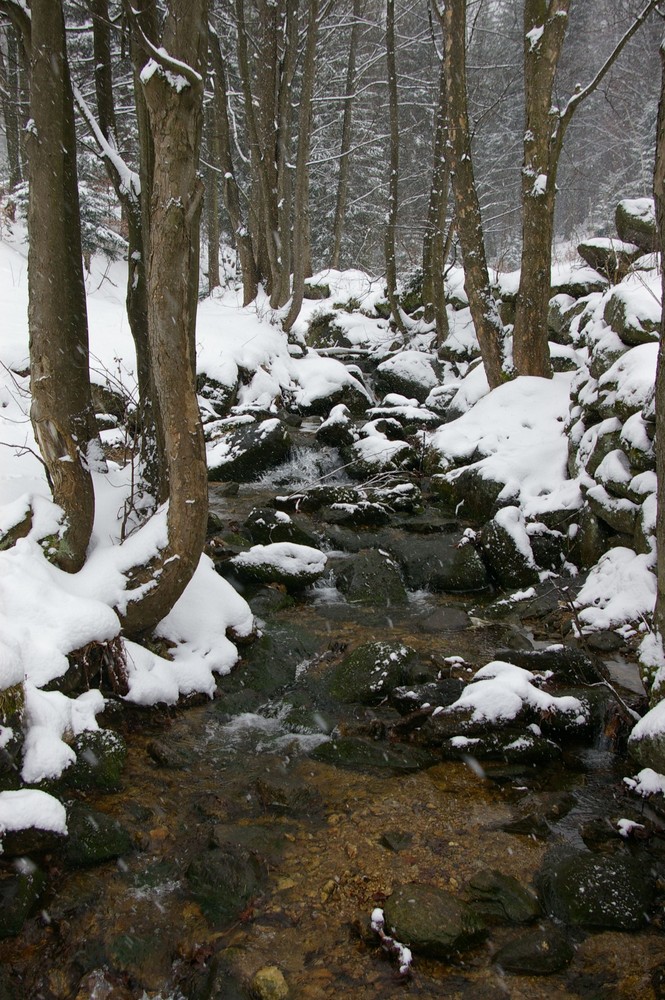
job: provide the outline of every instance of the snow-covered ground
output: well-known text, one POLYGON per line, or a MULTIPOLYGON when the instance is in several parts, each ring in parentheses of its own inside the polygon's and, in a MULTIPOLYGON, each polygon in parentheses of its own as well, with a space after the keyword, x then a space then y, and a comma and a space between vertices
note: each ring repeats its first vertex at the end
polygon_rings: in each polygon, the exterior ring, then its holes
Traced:
MULTIPOLYGON (((26 738, 22 777, 30 783, 59 774, 74 754, 65 737, 99 726, 95 718, 105 703, 97 691, 74 698, 40 689, 67 671, 67 655, 94 640, 107 641, 119 635, 120 625, 114 608, 123 607, 124 571, 165 543, 165 511, 161 511, 119 544, 123 508, 131 483, 131 469, 109 462, 108 471, 95 473, 96 518, 86 564, 78 574, 65 574, 48 562, 39 541, 59 530, 59 512, 51 500, 29 419, 27 304, 27 246, 19 224, 0 238, 0 308, 4 320, 0 354, 0 531, 7 531, 33 509, 31 532, 0 555, 0 690, 24 682, 26 738)), ((510 495, 526 517, 544 516, 549 510, 580 507, 580 483, 567 477, 566 423, 573 374, 559 374, 550 382, 522 377, 489 393, 481 365, 469 371, 465 362, 443 368, 456 385, 457 419, 434 432, 433 445, 453 462, 473 458, 489 476, 499 469, 510 495)), ((296 349, 320 303, 306 300, 289 344, 264 298, 243 309, 234 289, 217 292, 199 305, 197 368, 223 386, 235 385, 239 367, 244 371, 237 410, 271 409, 283 395, 303 404, 355 379, 339 360, 296 349)), ((191 584, 156 632, 173 644, 169 661, 134 643, 126 642, 129 670, 129 700, 139 704, 174 703, 181 694, 214 692, 215 674, 229 672, 238 655, 226 632, 248 635, 254 625, 250 608, 203 556, 191 584)), ((87 280, 92 380, 135 395, 134 351, 125 312, 124 265, 96 261, 87 280)), ((612 627, 649 618, 655 597, 654 556, 622 548, 611 550, 590 573, 582 595, 589 612, 579 616, 590 627, 612 627)), ((386 322, 368 315, 383 286, 360 272, 324 272, 313 280, 329 284, 332 302, 353 302, 354 312, 339 311, 337 319, 349 342, 386 357, 394 337, 386 322)), ((649 344, 613 367, 612 390, 619 397, 646 393, 655 375, 655 349, 649 344)), ((10 800, 0 794, 0 830, 9 828, 3 817, 15 807, 28 817, 42 808, 50 829, 63 829, 61 812, 41 800, 10 800)), ((464 352, 474 339, 467 310, 451 311, 452 335, 464 352)), ((415 329, 413 344, 426 348, 429 336, 415 329)), ((633 291, 628 306, 639 311, 639 291, 633 291)), ((0 725, 0 749, 12 734, 0 725)), ((119 432, 112 428, 102 433, 111 443, 119 432)), ((424 367, 416 354, 412 368, 424 367)))

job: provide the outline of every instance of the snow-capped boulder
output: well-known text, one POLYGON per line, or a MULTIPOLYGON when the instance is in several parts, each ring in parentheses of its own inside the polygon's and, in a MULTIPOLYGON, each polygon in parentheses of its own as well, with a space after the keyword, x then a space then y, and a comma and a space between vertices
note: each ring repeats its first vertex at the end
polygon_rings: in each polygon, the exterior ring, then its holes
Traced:
POLYGON ((617 232, 621 240, 635 244, 647 253, 658 250, 658 238, 655 213, 655 206, 653 198, 639 198, 637 199, 624 199, 618 203, 615 213, 615 223, 617 232))

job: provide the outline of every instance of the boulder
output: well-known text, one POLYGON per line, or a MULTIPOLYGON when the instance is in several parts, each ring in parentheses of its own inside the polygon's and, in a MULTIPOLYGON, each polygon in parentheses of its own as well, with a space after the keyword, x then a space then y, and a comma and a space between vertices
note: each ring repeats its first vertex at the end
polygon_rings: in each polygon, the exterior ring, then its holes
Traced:
POLYGON ((237 845, 230 844, 222 848, 215 848, 198 854, 190 863, 186 871, 186 879, 193 897, 210 923, 217 929, 231 924, 246 907, 249 901, 263 889, 267 875, 267 869, 255 854, 237 845))
POLYGON ((659 338, 660 322, 660 304, 649 296, 645 296, 643 286, 625 283, 615 288, 607 299, 604 310, 604 320, 618 335, 623 343, 628 347, 633 347, 644 343, 657 342, 659 338))
POLYGON ((130 834, 117 820, 102 812, 88 808, 81 803, 76 802, 71 804, 68 810, 67 822, 69 835, 65 852, 65 858, 69 867, 76 868, 90 867, 132 852, 134 847, 130 834))
POLYGON ((355 439, 350 411, 346 405, 340 404, 332 408, 328 417, 321 423, 316 432, 316 440, 323 444, 338 448, 351 446, 355 439))
POLYGON ((492 869, 484 869, 470 879, 467 889, 467 894, 476 911, 488 922, 515 924, 525 924, 533 922, 542 912, 537 896, 531 889, 524 886, 515 878, 492 869))
POLYGON ((240 579, 255 583, 278 583, 293 589, 300 589, 310 584, 321 577, 325 571, 327 557, 319 550, 310 546, 296 544, 288 542, 278 542, 265 545, 254 545, 246 552, 242 552, 232 558, 230 563, 240 579))
POLYGON ((655 252, 659 249, 654 200, 651 198, 623 199, 617 206, 615 213, 615 223, 617 232, 621 240, 637 245, 645 253, 655 252))
POLYGON ((592 238, 578 244, 577 251, 585 262, 595 270, 607 277, 611 284, 617 284, 625 277, 632 265, 642 254, 641 248, 633 243, 610 238, 592 238))
POLYGON ((278 542, 290 542, 298 545, 315 546, 315 538, 299 524, 292 519, 287 513, 268 508, 253 508, 243 525, 243 531, 247 533, 253 544, 268 544, 278 542))
POLYGON ((225 481, 250 482, 255 480, 267 470, 278 465, 287 458, 291 448, 291 441, 288 431, 283 422, 276 418, 258 422, 253 420, 234 427, 223 429, 219 437, 212 436, 207 443, 208 478, 212 481, 225 481))
POLYGON ((539 576, 522 513, 517 507, 509 506, 498 512, 493 519, 482 528, 478 536, 478 544, 482 558, 495 582, 502 588, 526 587, 538 582, 539 576))
MULTIPOLYGON (((447 510, 454 512, 458 516, 482 524, 489 520, 498 507, 504 505, 499 503, 498 498, 505 488, 505 483, 485 477, 472 465, 444 473, 431 475, 431 489, 447 510)), ((511 502, 507 499, 506 504, 511 502)))
POLYGON ((545 910, 555 919, 572 926, 623 931, 637 930, 646 923, 654 892, 654 886, 649 873, 639 861, 627 856, 598 856, 586 851, 565 854, 561 857, 546 859, 537 879, 545 910))
POLYGON ((211 420, 226 417, 236 401, 239 382, 238 378, 227 384, 214 380, 204 373, 199 373, 197 377, 197 394, 200 399, 200 406, 203 420, 205 424, 211 420))
POLYGON ((408 398, 414 397, 419 403, 424 403, 431 390, 438 384, 439 379, 431 360, 428 356, 419 351, 408 350, 399 352, 392 357, 383 362, 377 367, 375 379, 377 391, 381 393, 397 393, 408 398))
POLYGON ((489 586, 489 578, 485 567, 474 545, 464 536, 441 533, 424 537, 412 536, 402 539, 396 539, 389 542, 390 550, 402 567, 408 586, 414 590, 427 589, 436 592, 450 592, 465 593, 483 590, 489 586))
POLYGON ((408 681, 418 658, 416 650, 402 644, 393 644, 381 641, 362 644, 358 647, 333 668, 328 676, 328 686, 330 694, 337 700, 347 703, 357 702, 369 705, 377 704, 384 699, 390 690, 408 681))
POLYGON ((39 868, 27 859, 22 860, 18 872, 8 875, 0 879, 0 939, 10 937, 19 934, 25 921, 36 909, 45 886, 45 875, 39 868))
POLYGON ((308 755, 313 760, 336 767, 363 772, 370 770, 378 770, 398 774, 413 773, 430 767, 438 762, 436 758, 421 748, 415 747, 409 744, 385 743, 352 737, 335 737, 329 741, 322 743, 308 755))
POLYGON ((125 740, 118 734, 110 730, 100 729, 95 731, 87 730, 74 737, 71 745, 76 754, 77 760, 64 772, 63 779, 66 786, 81 791, 99 790, 105 792, 116 791, 120 786, 127 755, 125 740))
POLYGON ((391 440, 373 428, 374 433, 360 439, 349 449, 348 456, 349 465, 347 472, 356 479, 365 480, 382 473, 397 472, 401 470, 414 468, 417 464, 417 456, 413 448, 408 442, 401 440, 391 440))
POLYGON ((385 921, 390 934, 416 952, 435 959, 448 960, 480 943, 487 935, 487 930, 481 919, 470 906, 447 891, 425 884, 409 883, 397 887, 384 904, 385 921))
POLYGON ((398 567, 385 553, 376 549, 364 549, 353 557, 341 561, 335 575, 337 586, 344 593, 348 600, 362 605, 385 606, 404 605, 408 600, 398 567))
POLYGON ((536 929, 525 932, 500 948, 494 957, 495 963, 506 971, 521 975, 531 976, 536 975, 550 975, 560 971, 570 964, 574 956, 574 951, 566 935, 556 925, 545 923, 536 929))

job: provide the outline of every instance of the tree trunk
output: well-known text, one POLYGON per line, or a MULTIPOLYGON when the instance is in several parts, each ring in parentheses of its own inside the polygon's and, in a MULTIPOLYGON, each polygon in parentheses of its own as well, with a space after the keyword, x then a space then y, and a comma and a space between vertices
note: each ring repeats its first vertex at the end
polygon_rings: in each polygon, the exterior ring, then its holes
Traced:
POLYGON ((449 329, 445 298, 444 277, 444 234, 449 188, 449 172, 445 154, 446 142, 447 103, 445 65, 442 60, 441 65, 439 95, 436 116, 432 179, 424 238, 422 259, 424 320, 429 323, 435 322, 437 348, 442 346, 449 333, 449 329))
POLYGON ((65 512, 65 529, 54 557, 59 567, 76 573, 84 563, 94 519, 94 492, 89 466, 89 447, 95 433, 90 391, 87 315, 82 263, 73 104, 66 49, 64 19, 61 4, 52 0, 33 0, 31 8, 30 192, 28 215, 29 238, 29 318, 32 404, 31 415, 35 435, 51 479, 54 500, 65 512))
POLYGON ((6 61, 0 46, 0 75, 1 99, 4 122, 7 153, 7 161, 9 172, 9 188, 11 192, 23 181, 20 147, 19 95, 18 86, 18 50, 14 30, 10 28, 6 30, 5 35, 7 42, 7 57, 6 61))
POLYGON ((294 190, 293 277, 292 301, 282 327, 288 332, 299 315, 304 296, 304 290, 309 261, 307 246, 309 235, 308 219, 309 181, 309 170, 308 165, 311 135, 312 102, 315 74, 315 63, 318 23, 318 0, 309 0, 309 11, 300 98, 298 142, 294 190))
POLYGON ((340 267, 341 250, 348 194, 350 166, 350 157, 356 69, 356 57, 361 24, 362 0, 353 0, 352 22, 345 89, 345 99, 339 157, 339 170, 333 232, 333 247, 330 266, 336 269, 340 267))
POLYGON ((208 150, 211 165, 206 168, 206 208, 208 290, 211 294, 214 289, 220 286, 220 270, 219 263, 220 241, 219 204, 218 171, 220 163, 220 151, 219 136, 216 120, 216 110, 213 102, 208 108, 207 113, 208 150))
POLYGON ((514 366, 518 374, 552 377, 547 330, 547 315, 550 296, 552 247, 558 153, 557 132, 559 113, 553 106, 554 81, 567 26, 570 0, 526 0, 524 7, 524 63, 525 109, 524 152, 522 171, 522 254, 520 284, 517 299, 513 350, 514 366))
POLYGON ((395 49, 394 0, 386 0, 386 49, 390 136, 388 198, 388 205, 384 241, 386 273, 387 296, 393 319, 398 330, 402 333, 406 332, 397 295, 396 236, 398 208, 399 158, 399 139, 398 94, 395 49))
POLYGON ((482 222, 473 169, 467 100, 466 73, 466 0, 445 0, 443 13, 444 57, 449 114, 448 123, 451 177, 455 201, 457 227, 464 263, 465 287, 490 389, 496 387, 508 377, 505 367, 504 350, 504 329, 491 291, 486 259, 482 222))
POLYGON ((222 172, 222 195, 232 228, 241 267, 243 287, 243 305, 247 305, 257 297, 259 278, 249 229, 241 211, 240 195, 234 169, 231 147, 231 136, 227 106, 227 76, 218 36, 212 29, 210 35, 211 64, 214 70, 214 127, 216 131, 219 151, 219 166, 222 172))
POLYGON ((148 324, 153 376, 163 427, 169 491, 167 522, 168 542, 151 566, 138 568, 131 576, 131 586, 139 591, 123 613, 123 623, 128 634, 141 634, 153 628, 176 602, 194 573, 203 549, 207 519, 207 474, 203 433, 196 397, 194 343, 199 238, 198 227, 203 190, 197 174, 202 122, 203 75, 207 45, 206 0, 170 0, 162 47, 152 49, 153 57, 141 73, 154 147, 154 169, 152 183, 150 251, 148 262, 148 324))
MULTIPOLYGON (((662 650, 665 636, 665 502, 661 499, 665 497, 665 307, 662 314, 656 384, 656 463, 658 503, 656 532, 657 550, 657 596, 655 610, 655 623, 662 650)), ((661 257, 665 261, 665 48, 661 44, 661 88, 657 124, 655 169, 654 176, 654 191, 661 257)), ((661 301, 665 304, 665 269, 661 268, 661 301)))

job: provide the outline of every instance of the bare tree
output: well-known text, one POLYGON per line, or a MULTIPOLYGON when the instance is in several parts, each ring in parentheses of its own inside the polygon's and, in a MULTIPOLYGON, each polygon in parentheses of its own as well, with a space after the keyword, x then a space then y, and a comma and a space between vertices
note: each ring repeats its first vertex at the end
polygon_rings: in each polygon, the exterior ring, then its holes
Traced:
MULTIPOLYGON (((654 192, 661 256, 665 261, 665 41, 661 46, 661 90, 658 110, 654 180, 654 192)), ((656 466, 658 497, 665 497, 665 311, 664 307, 661 322, 656 385, 656 466)), ((655 624, 662 652, 664 648, 665 626, 665 525, 665 503, 659 501, 657 511, 656 537, 657 547, 657 596, 655 610, 655 624)), ((665 304, 665 268, 661 267, 661 301, 665 304)))

